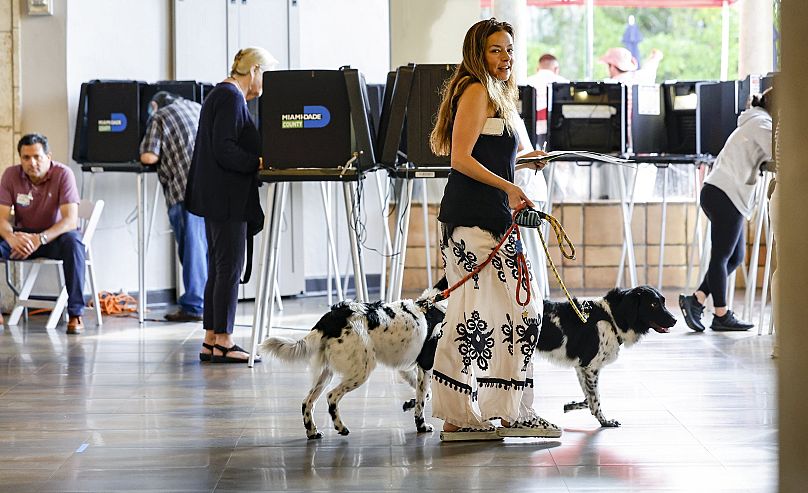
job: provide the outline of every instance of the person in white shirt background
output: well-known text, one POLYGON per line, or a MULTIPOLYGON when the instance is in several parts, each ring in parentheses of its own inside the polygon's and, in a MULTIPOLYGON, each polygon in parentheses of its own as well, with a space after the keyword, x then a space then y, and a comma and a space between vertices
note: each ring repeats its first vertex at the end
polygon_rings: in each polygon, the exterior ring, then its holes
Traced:
POLYGON ((745 259, 745 228, 754 211, 756 190, 761 164, 772 159, 772 88, 753 99, 751 108, 743 112, 738 118, 738 126, 729 137, 705 180, 701 192, 700 203, 711 224, 711 244, 709 268, 701 284, 692 295, 680 294, 679 303, 687 324, 694 331, 703 332, 706 328, 701 321, 706 298, 712 296, 714 313, 711 329, 717 331, 744 331, 752 328, 753 324, 737 318, 727 306, 727 278, 745 259))
POLYGON ((556 57, 548 53, 544 53, 539 59, 536 73, 527 78, 526 83, 536 89, 537 96, 536 100, 537 116, 536 135, 537 133, 537 145, 540 149, 546 140, 547 128, 547 94, 550 84, 555 83, 569 82, 569 80, 559 75, 560 71, 560 65, 556 57))

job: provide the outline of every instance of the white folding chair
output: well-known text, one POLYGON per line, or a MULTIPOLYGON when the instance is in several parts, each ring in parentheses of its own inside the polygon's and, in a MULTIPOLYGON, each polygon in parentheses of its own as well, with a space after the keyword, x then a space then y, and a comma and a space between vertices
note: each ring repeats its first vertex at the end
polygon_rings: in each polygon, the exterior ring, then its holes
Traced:
MULTIPOLYGON (((51 309, 51 313, 45 327, 49 329, 55 328, 61 316, 67 321, 67 315, 66 308, 68 295, 65 285, 65 278, 61 260, 46 258, 37 258, 28 260, 6 260, 6 281, 17 297, 16 304, 12 311, 8 321, 9 326, 18 325, 20 317, 27 308, 42 308, 51 309), (57 266, 59 277, 59 293, 56 297, 31 295, 40 271, 43 265, 52 265, 57 266), (17 288, 12 281, 10 265, 12 262, 20 266, 24 277, 21 287, 17 288), (24 265, 31 265, 26 275, 24 270, 24 265)), ((85 249, 87 276, 89 278, 98 327, 102 325, 102 319, 100 305, 97 299, 97 288, 91 246, 92 239, 104 206, 104 200, 95 201, 81 200, 78 209, 79 227, 85 249)))

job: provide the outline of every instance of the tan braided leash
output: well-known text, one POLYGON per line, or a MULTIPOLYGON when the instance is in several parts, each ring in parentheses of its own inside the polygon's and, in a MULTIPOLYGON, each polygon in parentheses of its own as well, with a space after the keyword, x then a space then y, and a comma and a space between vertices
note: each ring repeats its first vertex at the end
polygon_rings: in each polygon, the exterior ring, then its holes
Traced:
MULTIPOLYGON (((557 239, 562 256, 571 260, 575 260, 575 248, 563 227, 557 219, 551 215, 539 211, 535 211, 545 220, 547 220, 552 227, 557 239), (565 248, 569 246, 569 251, 565 248)), ((545 240, 541 232, 540 227, 535 227, 541 241, 546 257, 550 265, 552 271, 561 288, 576 314, 583 323, 586 323, 588 316, 579 309, 578 305, 573 299, 565 285, 551 257, 545 240)))

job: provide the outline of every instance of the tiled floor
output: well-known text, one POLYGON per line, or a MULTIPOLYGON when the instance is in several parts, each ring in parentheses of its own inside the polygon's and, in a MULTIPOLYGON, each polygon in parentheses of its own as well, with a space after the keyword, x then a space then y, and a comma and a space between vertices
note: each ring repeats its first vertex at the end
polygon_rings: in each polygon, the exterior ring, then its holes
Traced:
MULTIPOLYGON (((108 319, 101 330, 90 325, 84 335, 66 337, 64 329, 44 330, 44 319, 32 318, 28 329, 4 327, 0 333, 0 491, 493 491, 607 491, 768 492, 776 490, 777 454, 775 367, 770 357, 772 337, 746 333, 691 333, 681 321, 669 335, 652 333, 637 346, 623 350, 620 360, 604 371, 600 383, 605 414, 622 422, 620 429, 602 429, 586 410, 563 414, 562 405, 581 396, 573 371, 541 362, 536 365, 536 407, 541 415, 565 428, 559 440, 508 439, 498 443, 440 443, 437 434, 416 435, 411 414, 401 413, 401 404, 411 393, 389 370, 377 370, 367 384, 344 399, 341 408, 350 436, 339 436, 330 426, 325 404, 320 402, 315 414, 325 437, 318 441, 306 441, 299 409, 310 382, 306 368, 265 361, 251 371, 244 366, 199 364, 197 354, 202 335, 199 325, 152 322, 141 330, 134 319, 108 319)), ((302 337, 326 306, 322 297, 287 301, 276 332, 302 337)), ((252 305, 243 304, 237 341, 246 347, 252 305)), ((667 293, 670 307, 676 314, 675 293, 667 293)))

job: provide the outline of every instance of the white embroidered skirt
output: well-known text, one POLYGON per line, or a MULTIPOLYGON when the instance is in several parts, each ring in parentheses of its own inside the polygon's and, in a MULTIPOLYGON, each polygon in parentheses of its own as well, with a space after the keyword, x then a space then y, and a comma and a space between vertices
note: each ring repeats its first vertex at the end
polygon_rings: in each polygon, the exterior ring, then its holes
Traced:
MULTIPOLYGON (((532 357, 540 330, 543 301, 534 281, 530 279, 531 301, 526 307, 519 306, 516 301, 517 275, 516 252, 516 235, 512 234, 489 264, 451 294, 435 358, 433 373, 433 416, 460 427, 490 428, 490 420, 498 418, 513 422, 532 418, 535 414, 532 408, 533 392, 532 357)), ((441 243, 448 284, 452 286, 485 260, 498 242, 491 234, 479 228, 456 227, 450 237, 441 243)), ((524 299, 524 286, 519 294, 524 299)))

